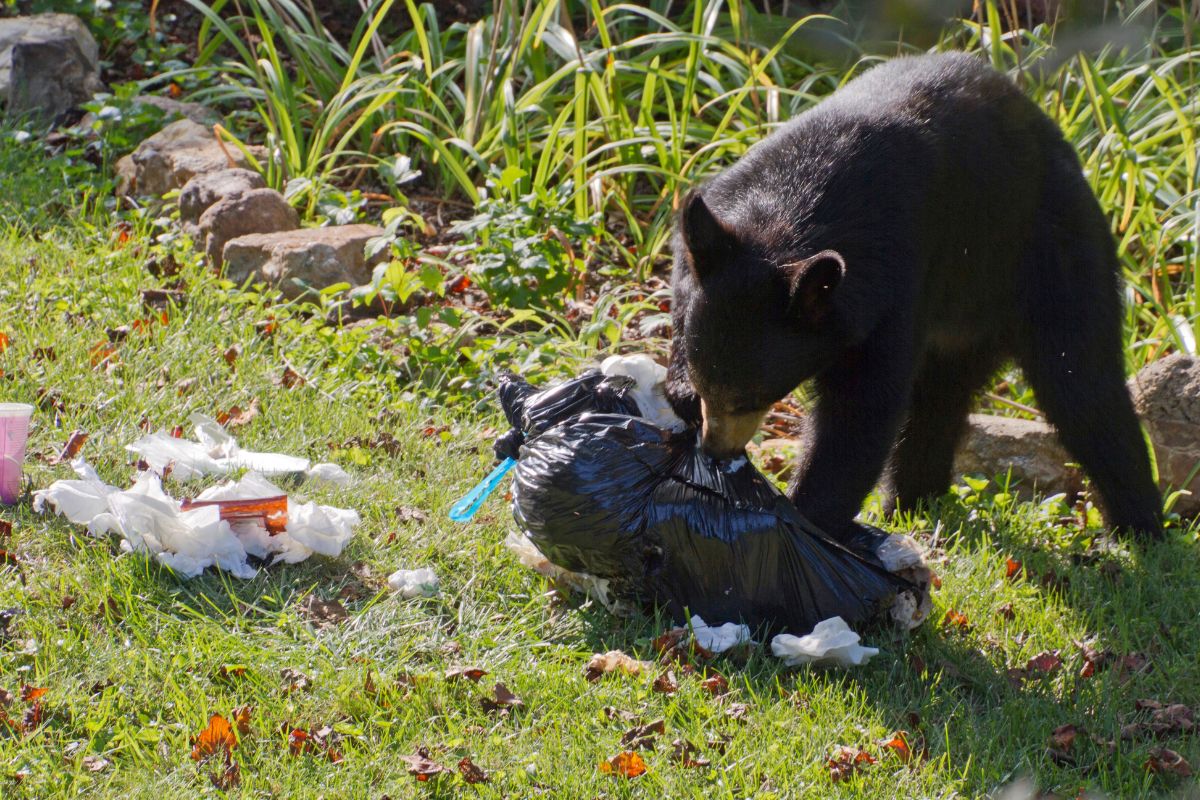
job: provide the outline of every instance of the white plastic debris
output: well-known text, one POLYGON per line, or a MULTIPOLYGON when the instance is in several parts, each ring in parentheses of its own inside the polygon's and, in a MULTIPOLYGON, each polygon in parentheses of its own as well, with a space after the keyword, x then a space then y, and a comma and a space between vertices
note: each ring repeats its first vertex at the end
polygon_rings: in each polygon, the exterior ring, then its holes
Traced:
POLYGON ((915 629, 928 617, 932 609, 930 591, 933 573, 926 561, 924 549, 914 537, 895 533, 886 538, 875 553, 887 570, 911 582, 915 588, 898 592, 889 610, 890 618, 906 630, 915 629))
POLYGON ((690 619, 690 624, 696 643, 702 648, 714 653, 721 653, 738 646, 752 643, 750 629, 747 625, 728 622, 718 626, 709 626, 699 615, 695 615, 690 619))
POLYGON ((283 454, 258 452, 242 449, 234 438, 215 419, 196 413, 188 417, 194 426, 196 441, 173 437, 166 431, 160 431, 144 436, 125 448, 145 461, 151 471, 161 476, 169 469, 171 477, 177 480, 186 481, 209 475, 226 475, 243 470, 253 471, 265 475, 275 475, 303 473, 311 477, 344 485, 352 479, 340 466, 324 463, 313 466, 308 459, 283 454))
POLYGON ((841 617, 833 617, 817 624, 811 633, 801 637, 785 634, 776 635, 771 643, 772 653, 790 666, 809 664, 827 663, 842 667, 857 666, 864 664, 872 657, 879 653, 878 649, 860 645, 860 636, 851 629, 841 617))
MULTIPOLYGON (((34 494, 34 511, 45 512, 47 503, 73 523, 85 525, 93 537, 110 533, 121 535, 123 551, 147 553, 185 577, 195 577, 210 566, 216 566, 239 578, 252 578, 258 570, 247 562, 248 555, 262 559, 273 558, 290 563, 302 561, 314 552, 329 556, 339 555, 361 520, 355 511, 287 500, 289 518, 283 531, 272 536, 259 520, 222 521, 218 506, 204 506, 183 510, 179 501, 164 493, 159 476, 151 472, 140 472, 133 485, 124 491, 104 483, 82 458, 71 462, 79 480, 61 480, 34 494)), ((258 473, 250 472, 240 479, 207 489, 195 498, 199 501, 264 499, 286 494, 258 473)))
POLYGON ((399 569, 388 577, 388 586, 406 600, 421 596, 432 596, 438 594, 440 585, 438 579, 432 568, 420 568, 412 570, 399 569))
POLYGON ((627 603, 613 597, 609 587, 609 581, 589 574, 569 571, 549 561, 525 534, 511 530, 504 542, 505 546, 516 555, 522 565, 535 571, 552 581, 570 590, 584 595, 600 603, 611 613, 622 616, 630 616, 636 610, 627 603))
POLYGON ((607 376, 619 375, 633 378, 637 384, 631 391, 631 396, 637 404, 644 417, 660 427, 676 432, 686 429, 686 423, 676 415, 665 394, 667 370, 645 354, 637 354, 628 356, 610 356, 601 363, 601 372, 607 376))

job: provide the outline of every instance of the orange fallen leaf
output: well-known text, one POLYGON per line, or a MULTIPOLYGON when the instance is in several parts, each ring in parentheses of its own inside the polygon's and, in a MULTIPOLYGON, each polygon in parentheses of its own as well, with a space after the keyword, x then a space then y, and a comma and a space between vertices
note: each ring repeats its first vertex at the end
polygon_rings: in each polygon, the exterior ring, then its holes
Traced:
POLYGON ((229 721, 219 714, 213 714, 210 718, 208 725, 199 735, 192 740, 193 747, 191 757, 195 761, 204 761, 216 755, 229 752, 238 746, 237 738, 229 721))
POLYGON ((834 783, 848 779, 863 765, 870 765, 876 763, 876 759, 868 753, 860 749, 841 745, 828 760, 826 766, 834 783))
POLYGON ((969 618, 964 614, 953 609, 947 611, 943 621, 943 625, 955 627, 964 630, 968 630, 970 626, 969 618))
POLYGON ((907 732, 902 730, 894 732, 890 737, 879 742, 880 746, 886 749, 892 750, 903 762, 908 762, 912 757, 912 753, 907 740, 907 732))
POLYGON ((598 766, 601 773, 628 778, 635 778, 647 772, 647 766, 641 756, 635 752, 629 751, 622 751, 606 761, 601 762, 598 766))
POLYGON ((36 702, 48 692, 48 689, 44 687, 35 687, 28 685, 21 686, 21 700, 28 703, 36 702))
POLYGON ((1022 562, 1011 558, 1007 558, 1005 566, 1005 577, 1010 580, 1018 576, 1022 568, 1022 562))
POLYGON ((10 340, 8 334, 4 332, 0 332, 0 354, 6 351, 10 345, 10 340))

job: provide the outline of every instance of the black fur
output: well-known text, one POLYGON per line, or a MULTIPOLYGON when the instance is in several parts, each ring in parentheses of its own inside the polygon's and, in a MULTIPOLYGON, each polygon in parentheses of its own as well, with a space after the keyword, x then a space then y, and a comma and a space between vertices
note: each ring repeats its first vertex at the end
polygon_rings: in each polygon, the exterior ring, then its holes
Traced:
POLYGON ((701 402, 734 415, 764 410, 806 380, 814 379, 817 398, 807 442, 789 494, 805 514, 835 535, 850 535, 863 499, 882 474, 893 508, 945 493, 972 397, 1004 360, 1016 359, 1065 445, 1091 476, 1105 503, 1109 524, 1148 536, 1161 536, 1161 501, 1124 379, 1119 268, 1107 221, 1083 177, 1077 157, 1051 121, 1007 79, 970 55, 946 54, 897 59, 872 69, 750 149, 739 162, 684 199, 677 232, 669 396, 680 414, 698 420, 701 402))

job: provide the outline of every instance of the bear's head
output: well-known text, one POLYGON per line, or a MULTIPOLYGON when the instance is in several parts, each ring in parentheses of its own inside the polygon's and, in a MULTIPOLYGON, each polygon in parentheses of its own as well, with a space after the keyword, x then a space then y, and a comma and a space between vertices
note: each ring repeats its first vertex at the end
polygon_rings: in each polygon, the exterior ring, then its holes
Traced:
POLYGON ((677 343, 686 356, 688 375, 702 403, 704 451, 720 459, 741 453, 772 405, 831 364, 842 346, 837 323, 837 291, 847 267, 840 253, 827 249, 801 254, 786 236, 718 217, 695 189, 684 200, 677 223, 673 285, 677 343))

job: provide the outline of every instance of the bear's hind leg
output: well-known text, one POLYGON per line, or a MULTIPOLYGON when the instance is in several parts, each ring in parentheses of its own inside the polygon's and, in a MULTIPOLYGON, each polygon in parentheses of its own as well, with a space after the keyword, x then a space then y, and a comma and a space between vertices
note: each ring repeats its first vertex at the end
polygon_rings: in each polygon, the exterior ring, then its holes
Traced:
POLYGON ((1145 538, 1162 537, 1162 500, 1152 476, 1148 450, 1125 383, 1116 259, 1104 229, 1095 229, 1045 248, 1024 282, 1022 307, 1027 316, 1018 351, 1019 363, 1050 423, 1056 427, 1061 442, 1082 466, 1100 492, 1109 525, 1145 538))

